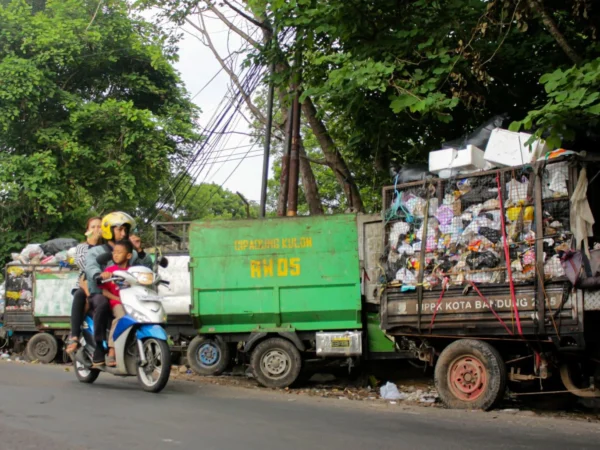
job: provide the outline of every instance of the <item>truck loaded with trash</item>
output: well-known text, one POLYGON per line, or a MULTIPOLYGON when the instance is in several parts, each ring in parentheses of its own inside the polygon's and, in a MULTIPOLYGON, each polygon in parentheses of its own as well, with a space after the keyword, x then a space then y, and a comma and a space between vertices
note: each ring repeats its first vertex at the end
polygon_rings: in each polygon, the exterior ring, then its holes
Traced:
POLYGON ((357 234, 368 240, 361 228, 361 215, 266 219, 262 221, 192 222, 187 236, 190 253, 191 287, 191 315, 198 333, 188 348, 188 362, 200 373, 219 372, 233 355, 245 354, 258 381, 268 386, 289 386, 296 380, 303 362, 312 358, 367 357, 369 331, 363 311, 377 311, 378 332, 383 332, 397 354, 424 361, 434 369, 436 387, 445 405, 458 408, 492 408, 504 395, 508 381, 522 390, 568 391, 579 396, 598 397, 600 334, 594 324, 600 317, 600 279, 593 213, 598 203, 587 187, 598 175, 597 158, 565 150, 548 151, 541 140, 525 146, 531 136, 498 129, 493 131, 485 152, 470 145, 462 149, 444 149, 432 157, 432 173, 420 180, 383 188, 382 216, 377 225, 381 245, 358 246, 357 234), (442 158, 449 158, 442 166, 434 167, 442 158))
POLYGON ((160 275, 172 282, 158 293, 178 305, 179 323, 170 322, 169 332, 175 349, 185 351, 189 365, 200 375, 220 375, 234 360, 247 363, 256 379, 267 387, 288 387, 299 379, 308 361, 337 361, 350 368, 362 360, 398 358, 418 359, 431 367, 440 397, 448 407, 491 409, 504 395, 508 382, 517 390, 568 391, 580 397, 600 397, 600 329, 595 325, 600 319, 600 243, 596 239, 594 215, 600 210, 600 197, 592 195, 600 169, 600 159, 582 152, 549 149, 528 135, 495 128, 481 146, 459 144, 431 153, 429 171, 408 182, 399 172, 391 185, 383 188, 381 214, 374 217, 352 214, 255 220, 155 223, 157 248, 170 258, 169 273, 160 275))

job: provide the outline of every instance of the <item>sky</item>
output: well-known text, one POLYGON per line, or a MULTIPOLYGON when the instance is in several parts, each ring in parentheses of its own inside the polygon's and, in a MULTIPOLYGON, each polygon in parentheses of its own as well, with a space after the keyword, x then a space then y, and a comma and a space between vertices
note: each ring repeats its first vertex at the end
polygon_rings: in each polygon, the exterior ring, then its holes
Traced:
MULTIPOLYGON (((199 123, 202 127, 206 127, 228 91, 230 80, 228 75, 223 70, 211 81, 222 67, 210 49, 194 36, 199 34, 192 26, 188 25, 183 28, 185 32, 183 40, 179 44, 179 60, 175 65, 194 101, 202 110, 199 123)), ((234 192, 240 192, 249 200, 260 201, 263 157, 261 145, 252 146, 251 138, 242 134, 229 134, 222 142, 217 154, 210 157, 210 163, 197 181, 216 183, 234 192), (244 157, 248 151, 248 157, 244 157)), ((223 57, 242 47, 242 39, 229 31, 226 25, 216 18, 211 19, 207 18, 205 23, 215 46, 223 57)), ((230 129, 239 133, 250 133, 247 121, 239 115, 239 121, 230 129)), ((249 112, 244 107, 244 115, 251 120, 249 112)))

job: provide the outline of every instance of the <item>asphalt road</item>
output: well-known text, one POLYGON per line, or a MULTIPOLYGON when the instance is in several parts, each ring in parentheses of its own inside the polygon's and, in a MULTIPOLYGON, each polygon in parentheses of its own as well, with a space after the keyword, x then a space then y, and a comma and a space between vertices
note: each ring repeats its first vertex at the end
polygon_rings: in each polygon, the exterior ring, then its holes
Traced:
POLYGON ((101 449, 192 449, 209 450, 258 449, 262 450, 327 449, 448 449, 596 449, 600 449, 600 426, 596 423, 529 417, 498 412, 462 412, 376 403, 311 398, 284 394, 262 389, 255 390, 176 381, 169 384, 163 393, 156 395, 141 392, 134 379, 121 379, 103 374, 93 386, 78 384, 72 371, 66 373, 63 367, 34 365, 5 362, 0 364, 0 450, 42 449, 46 450, 101 449))

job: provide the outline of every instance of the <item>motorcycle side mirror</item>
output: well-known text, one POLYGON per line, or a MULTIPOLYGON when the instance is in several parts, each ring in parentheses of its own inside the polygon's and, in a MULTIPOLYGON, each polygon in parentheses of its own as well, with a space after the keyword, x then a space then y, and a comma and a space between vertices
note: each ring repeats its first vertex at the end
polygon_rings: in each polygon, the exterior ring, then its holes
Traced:
POLYGON ((103 266, 109 263, 112 259, 112 253, 108 252, 105 252, 97 257, 96 260, 99 265, 103 266))
POLYGON ((167 258, 163 256, 161 256, 158 261, 158 265, 163 268, 167 268, 169 263, 167 258))

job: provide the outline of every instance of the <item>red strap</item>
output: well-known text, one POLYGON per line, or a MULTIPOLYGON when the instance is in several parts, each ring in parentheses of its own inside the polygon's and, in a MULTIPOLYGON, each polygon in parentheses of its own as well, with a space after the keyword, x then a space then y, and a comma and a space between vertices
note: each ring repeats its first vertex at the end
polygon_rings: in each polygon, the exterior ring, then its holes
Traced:
POLYGON ((503 240, 505 257, 507 270, 507 274, 509 278, 511 301, 519 334, 523 336, 516 296, 513 277, 507 238, 506 232, 505 213, 503 202, 503 197, 500 179, 500 172, 498 171, 496 176, 498 191, 498 196, 501 215, 501 220, 503 240))
POLYGON ((486 297, 482 294, 473 281, 470 281, 470 283, 475 290, 478 294, 480 298, 484 301, 496 318, 503 326, 510 335, 514 335, 512 331, 510 330, 506 324, 501 318, 495 311, 490 303, 486 297))
POLYGON ((430 323, 429 330, 430 335, 432 333, 432 329, 437 313, 439 305, 440 305, 444 295, 446 286, 444 282, 442 282, 442 290, 437 302, 436 306, 430 323))

